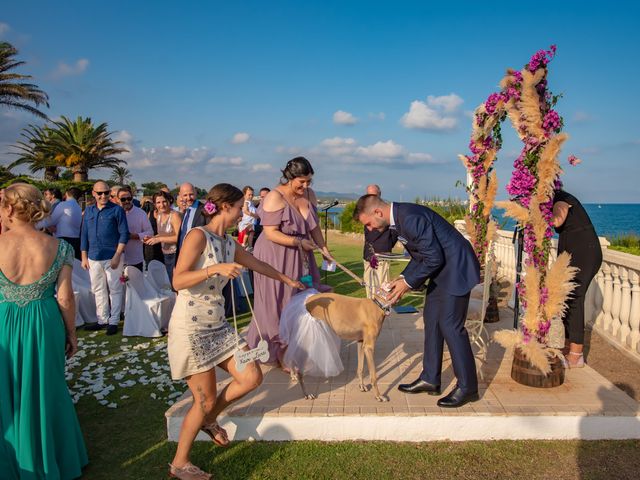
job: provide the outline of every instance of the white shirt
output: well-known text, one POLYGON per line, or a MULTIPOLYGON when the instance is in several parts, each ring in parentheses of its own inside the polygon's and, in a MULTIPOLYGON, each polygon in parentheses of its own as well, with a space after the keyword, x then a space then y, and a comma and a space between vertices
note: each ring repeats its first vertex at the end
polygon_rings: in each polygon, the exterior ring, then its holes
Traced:
POLYGON ((57 203, 55 209, 51 212, 50 216, 35 224, 37 229, 48 228, 54 226, 56 227, 55 237, 79 238, 82 221, 82 212, 81 208, 75 199, 71 198, 65 201, 57 203))
POLYGON ((154 233, 146 213, 139 207, 134 206, 128 211, 125 210, 128 227, 130 233, 139 235, 139 239, 129 239, 125 247, 124 254, 124 262, 128 265, 134 265, 144 262, 143 245, 142 239, 147 236, 152 237, 154 233))
POLYGON ((393 202, 391 202, 390 205, 390 228, 391 228, 395 229, 396 227, 393 211, 393 202))
MULTIPOLYGON (((243 231, 248 227, 254 225, 256 221, 256 218, 250 215, 242 213, 244 214, 240 222, 238 227, 239 231, 243 231)), ((246 201, 245 204, 247 208, 250 213, 255 214, 257 210, 251 201, 246 201)))

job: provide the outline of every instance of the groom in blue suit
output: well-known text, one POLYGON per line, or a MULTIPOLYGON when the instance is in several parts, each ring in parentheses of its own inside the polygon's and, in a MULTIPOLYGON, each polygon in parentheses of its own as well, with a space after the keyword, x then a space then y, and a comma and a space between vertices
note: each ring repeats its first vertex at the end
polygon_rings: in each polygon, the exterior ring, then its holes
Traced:
POLYGON ((411 203, 387 203, 375 195, 365 195, 358 200, 353 218, 370 230, 384 231, 388 228, 396 230, 400 241, 411 256, 411 261, 399 277, 392 282, 388 299, 391 304, 395 303, 409 290, 419 288, 429 279, 423 316, 425 328, 423 370, 418 379, 409 384, 402 384, 397 388, 406 393, 426 393, 438 396, 441 392, 441 377, 443 348, 445 340, 451 355, 457 385, 449 394, 439 399, 437 404, 441 407, 460 407, 468 402, 478 400, 478 387, 475 363, 465 324, 471 288, 480 282, 478 261, 470 243, 446 220, 429 208, 411 203))

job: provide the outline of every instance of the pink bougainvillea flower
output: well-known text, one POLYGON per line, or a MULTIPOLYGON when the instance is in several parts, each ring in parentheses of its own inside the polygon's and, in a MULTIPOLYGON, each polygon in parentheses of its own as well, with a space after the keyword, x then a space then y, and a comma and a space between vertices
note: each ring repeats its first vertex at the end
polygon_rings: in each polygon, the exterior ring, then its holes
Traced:
POLYGON ((582 162, 580 158, 579 158, 574 155, 570 155, 568 158, 568 161, 570 165, 575 166, 581 163, 582 162))

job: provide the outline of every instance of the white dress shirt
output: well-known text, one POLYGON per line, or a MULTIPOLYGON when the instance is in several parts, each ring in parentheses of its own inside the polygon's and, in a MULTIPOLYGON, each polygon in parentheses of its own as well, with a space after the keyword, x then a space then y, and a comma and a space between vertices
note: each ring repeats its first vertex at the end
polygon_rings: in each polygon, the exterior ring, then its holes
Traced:
POLYGON ((126 265, 135 265, 144 262, 143 245, 142 239, 145 237, 150 237, 154 235, 152 227, 146 213, 139 207, 133 206, 129 211, 125 211, 128 226, 130 234, 136 234, 140 237, 137 239, 130 238, 125 247, 124 254, 124 260, 126 265))

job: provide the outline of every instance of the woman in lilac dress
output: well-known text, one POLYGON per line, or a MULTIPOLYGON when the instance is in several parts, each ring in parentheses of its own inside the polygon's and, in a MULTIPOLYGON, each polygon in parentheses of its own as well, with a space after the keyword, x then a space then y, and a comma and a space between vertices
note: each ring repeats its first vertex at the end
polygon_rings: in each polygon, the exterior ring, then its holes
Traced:
MULTIPOLYGON (((321 231, 315 205, 310 199, 316 197, 309 188, 315 171, 305 157, 296 157, 288 162, 282 173, 280 184, 268 194, 260 205, 258 213, 263 230, 255 245, 254 252, 255 257, 291 278, 300 279, 307 275, 311 276, 314 288, 321 290, 320 275, 313 253, 316 247, 320 248, 324 254, 330 256, 321 231)), ((281 365, 286 347, 279 338, 279 324, 282 311, 291 298, 298 290, 254 272, 254 289, 255 315, 249 327, 247 340, 251 348, 255 348, 260 338, 259 332, 268 343, 270 356, 268 363, 281 365)))

